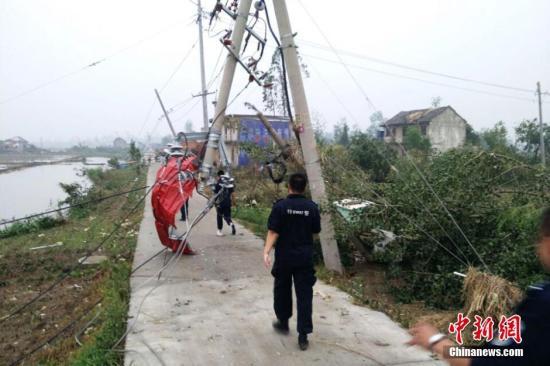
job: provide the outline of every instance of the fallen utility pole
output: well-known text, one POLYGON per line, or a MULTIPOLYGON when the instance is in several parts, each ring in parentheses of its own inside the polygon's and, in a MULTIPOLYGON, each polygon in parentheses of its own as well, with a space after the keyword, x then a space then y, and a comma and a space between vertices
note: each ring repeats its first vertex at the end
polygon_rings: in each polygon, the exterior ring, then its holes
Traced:
MULTIPOLYGON (((325 183, 323 179, 320 162, 306 97, 296 47, 285 0, 278 0, 273 2, 276 17, 279 29, 281 45, 287 68, 289 84, 295 111, 295 125, 299 128, 301 146, 312 197, 316 202, 326 203, 326 194, 325 183)), ((343 270, 330 214, 325 212, 321 214, 321 222, 322 230, 320 234, 320 238, 325 266, 331 270, 342 273, 343 270)))
POLYGON ((246 102, 245 105, 256 112, 257 117, 258 117, 274 141, 279 147, 281 149, 284 160, 289 159, 303 168, 303 165, 296 156, 294 150, 290 144, 284 140, 279 135, 272 126, 267 117, 251 103, 246 102))
POLYGON ((540 146, 539 151, 540 149, 541 163, 544 168, 546 166, 545 145, 544 126, 543 121, 542 110, 542 106, 541 89, 540 82, 537 82, 538 105, 539 113, 539 118, 540 140, 540 146))
POLYGON ((227 106, 236 68, 237 62, 235 55, 239 55, 243 39, 247 21, 251 6, 253 0, 241 0, 235 19, 235 24, 231 39, 228 46, 231 47, 233 52, 228 54, 225 65, 215 110, 214 119, 208 136, 207 147, 201 169, 201 184, 199 189, 203 189, 205 184, 212 178, 213 165, 219 153, 218 149, 227 106))
POLYGON ((165 117, 167 121, 174 138, 177 138, 177 136, 176 132, 174 128, 167 112, 161 98, 157 89, 154 89, 156 95, 162 109, 165 117))

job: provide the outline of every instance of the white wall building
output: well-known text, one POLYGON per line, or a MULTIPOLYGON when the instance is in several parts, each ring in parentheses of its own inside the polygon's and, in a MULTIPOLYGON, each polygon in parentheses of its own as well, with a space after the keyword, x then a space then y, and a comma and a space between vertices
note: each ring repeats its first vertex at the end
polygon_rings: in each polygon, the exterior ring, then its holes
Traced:
POLYGON ((384 141, 389 143, 393 142, 402 143, 407 127, 418 126, 423 136, 427 136, 435 150, 442 152, 465 145, 467 122, 450 106, 444 107, 399 112, 400 113, 385 122, 384 141))

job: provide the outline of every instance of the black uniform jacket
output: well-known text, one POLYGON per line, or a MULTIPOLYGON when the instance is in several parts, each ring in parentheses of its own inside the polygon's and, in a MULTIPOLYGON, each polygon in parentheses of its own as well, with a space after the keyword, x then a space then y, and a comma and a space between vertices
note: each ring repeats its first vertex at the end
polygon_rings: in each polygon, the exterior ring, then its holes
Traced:
POLYGON ((474 358, 471 364, 473 366, 503 366, 516 365, 520 366, 527 365, 550 365, 550 284, 538 286, 538 289, 529 289, 527 296, 519 305, 516 309, 515 313, 521 316, 521 330, 522 342, 518 344, 512 340, 505 342, 499 342, 498 338, 487 345, 491 348, 523 348, 523 357, 508 357, 474 358))
POLYGON ((291 194, 286 199, 280 200, 274 204, 273 208, 268 220, 268 229, 278 233, 279 236, 275 246, 275 265, 308 266, 313 266, 313 234, 321 232, 320 217, 320 213, 317 204, 301 195, 291 194))

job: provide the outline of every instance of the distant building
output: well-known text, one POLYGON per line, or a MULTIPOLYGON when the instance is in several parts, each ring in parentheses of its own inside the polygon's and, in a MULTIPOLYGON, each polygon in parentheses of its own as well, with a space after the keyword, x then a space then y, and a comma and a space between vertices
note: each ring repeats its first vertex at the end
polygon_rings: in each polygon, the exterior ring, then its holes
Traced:
POLYGON ((24 152, 24 151, 36 149, 34 145, 30 144, 27 140, 19 136, 17 136, 12 138, 0 141, 0 150, 12 152, 24 152))
MULTIPOLYGON (((223 131, 228 155, 234 166, 244 166, 250 164, 250 159, 246 153, 240 149, 240 144, 244 142, 251 142, 264 147, 274 143, 266 128, 256 115, 227 115, 226 118, 223 131)), ((290 140, 291 134, 288 118, 279 116, 266 116, 274 129, 283 140, 290 140)))
POLYGON ((407 128, 417 126, 420 130, 422 135, 427 136, 431 143, 432 147, 436 150, 443 152, 453 148, 456 148, 464 145, 466 138, 466 133, 467 121, 463 118, 449 105, 444 107, 423 109, 407 111, 404 110, 385 122, 384 141, 390 143, 395 142, 402 143, 407 128))
POLYGON ((113 142, 113 147, 120 150, 127 149, 129 148, 129 144, 123 138, 117 137, 113 142))

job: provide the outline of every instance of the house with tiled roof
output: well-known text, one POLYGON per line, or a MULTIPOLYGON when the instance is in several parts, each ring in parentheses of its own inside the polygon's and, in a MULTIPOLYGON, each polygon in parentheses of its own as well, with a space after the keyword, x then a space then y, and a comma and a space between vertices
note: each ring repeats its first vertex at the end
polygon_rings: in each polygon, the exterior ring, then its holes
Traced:
POLYGON ((450 106, 422 109, 398 112, 399 113, 384 123, 384 141, 388 143, 402 143, 407 129, 413 126, 418 127, 422 134, 430 140, 432 146, 435 150, 443 152, 453 148, 456 148, 464 145, 466 138, 467 121, 463 118, 450 106))

